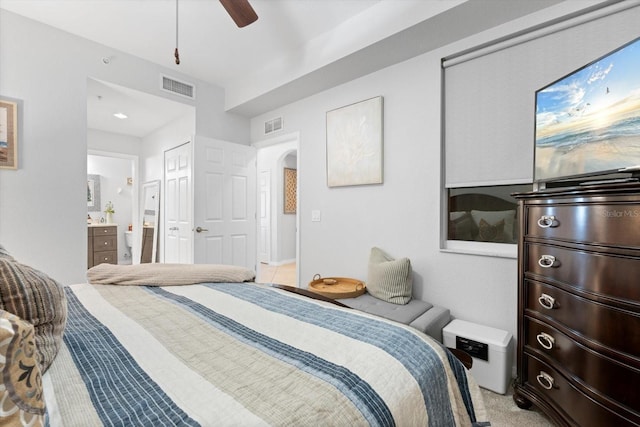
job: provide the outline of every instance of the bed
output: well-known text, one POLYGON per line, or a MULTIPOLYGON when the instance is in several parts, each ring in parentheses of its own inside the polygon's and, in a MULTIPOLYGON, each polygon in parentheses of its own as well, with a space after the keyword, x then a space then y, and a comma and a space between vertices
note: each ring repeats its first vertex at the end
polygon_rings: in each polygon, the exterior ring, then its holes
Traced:
POLYGON ((438 342, 410 327, 274 286, 242 280, 230 281, 212 281, 190 284, 79 284, 61 287, 66 307, 66 321, 58 350, 42 377, 46 424, 53 426, 251 426, 255 425, 416 426, 488 425, 480 391, 464 366, 438 342))

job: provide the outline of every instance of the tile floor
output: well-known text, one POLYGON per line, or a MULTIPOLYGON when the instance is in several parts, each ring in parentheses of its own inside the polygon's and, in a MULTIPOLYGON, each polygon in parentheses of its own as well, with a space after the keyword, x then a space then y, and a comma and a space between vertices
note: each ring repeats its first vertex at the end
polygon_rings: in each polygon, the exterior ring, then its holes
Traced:
POLYGON ((277 266, 260 263, 258 267, 256 282, 261 283, 273 283, 293 286, 297 286, 296 275, 296 264, 294 263, 286 264, 277 266))

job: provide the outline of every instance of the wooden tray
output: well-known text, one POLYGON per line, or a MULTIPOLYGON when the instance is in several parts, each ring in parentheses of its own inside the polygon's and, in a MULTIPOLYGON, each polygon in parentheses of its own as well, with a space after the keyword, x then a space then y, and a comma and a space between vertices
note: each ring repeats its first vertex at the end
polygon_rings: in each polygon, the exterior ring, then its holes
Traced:
POLYGON ((346 298, 355 298, 365 293, 366 287, 363 281, 350 278, 335 277, 321 278, 317 273, 309 284, 309 290, 329 298, 335 299, 346 298))

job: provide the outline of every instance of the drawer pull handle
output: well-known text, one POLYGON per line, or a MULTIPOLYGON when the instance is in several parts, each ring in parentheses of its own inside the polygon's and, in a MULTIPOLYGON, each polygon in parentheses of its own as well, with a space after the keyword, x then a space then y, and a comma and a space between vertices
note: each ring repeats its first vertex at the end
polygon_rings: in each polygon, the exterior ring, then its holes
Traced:
POLYGON ((546 294, 542 294, 538 299, 539 304, 546 309, 553 309, 555 304, 555 299, 552 297, 546 294))
POLYGON ((108 242, 105 241, 104 244, 106 247, 108 244, 108 242))
POLYGON ((547 390, 551 390, 553 388, 554 384, 554 380, 552 376, 547 373, 543 371, 540 371, 539 376, 538 374, 536 378, 538 382, 543 388, 547 390))
POLYGON ((549 268, 553 267, 554 263, 555 263, 556 259, 554 256, 550 255, 542 255, 538 261, 539 266, 543 268, 549 268))
POLYGON ((550 350, 554 347, 555 340, 552 336, 546 333, 542 332, 536 336, 536 338, 539 344, 544 348, 548 350, 550 350))
POLYGON ((551 215, 543 215, 538 219, 537 223, 539 227, 544 228, 548 228, 553 226, 556 220, 555 216, 551 215))

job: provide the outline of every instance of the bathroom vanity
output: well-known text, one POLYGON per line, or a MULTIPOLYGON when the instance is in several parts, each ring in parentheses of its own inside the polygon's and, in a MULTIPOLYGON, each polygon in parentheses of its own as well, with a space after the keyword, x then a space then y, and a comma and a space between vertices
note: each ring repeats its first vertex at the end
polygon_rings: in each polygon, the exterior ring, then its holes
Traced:
POLYGON ((103 263, 117 264, 118 260, 117 251, 117 224, 90 224, 88 227, 88 268, 103 263))

